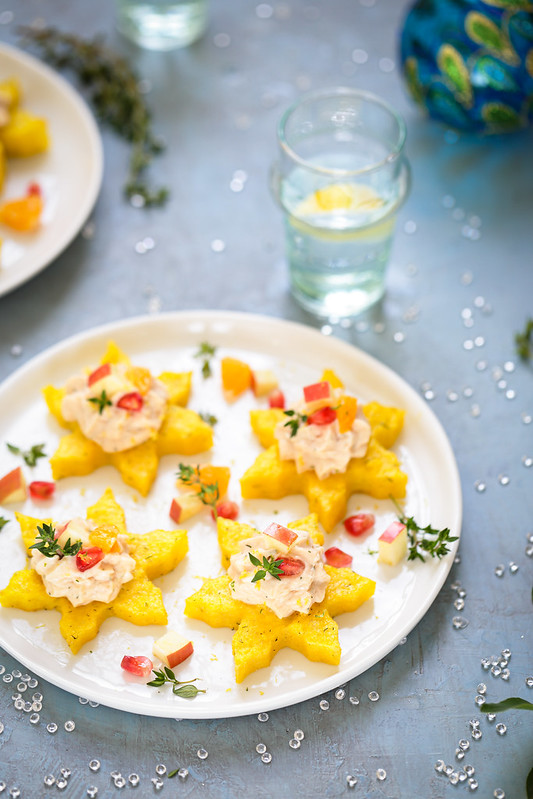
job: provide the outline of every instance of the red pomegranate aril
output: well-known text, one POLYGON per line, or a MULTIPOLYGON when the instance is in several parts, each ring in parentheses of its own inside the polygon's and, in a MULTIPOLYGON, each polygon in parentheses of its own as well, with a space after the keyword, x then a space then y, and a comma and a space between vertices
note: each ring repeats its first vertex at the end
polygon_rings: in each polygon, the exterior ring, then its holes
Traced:
POLYGON ((117 407, 125 410, 137 412, 141 410, 143 406, 144 402, 142 395, 138 392, 132 392, 125 394, 119 399, 117 403, 117 407))
POLYGON ((333 423, 337 418, 336 411, 332 408, 328 406, 320 409, 308 416, 307 422, 310 426, 312 424, 319 425, 325 425, 333 423))
POLYGON ((301 574, 305 570, 305 565, 300 559, 282 558, 279 567, 281 570, 281 574, 278 575, 280 578, 288 576, 293 576, 301 574))
MULTIPOLYGON (((218 502, 216 506, 216 510, 217 516, 228 519, 233 520, 237 520, 239 513, 239 508, 238 504, 232 501, 228 500, 223 500, 218 502)), ((212 510, 211 513, 214 520, 215 515, 212 510)))
POLYGON ((332 547, 324 551, 326 563, 331 566, 338 568, 347 567, 351 565, 353 557, 336 547, 332 547))
POLYGON ((145 677, 150 675, 153 669, 153 662, 148 657, 142 656, 129 656, 125 655, 122 659, 121 664, 122 669, 137 676, 145 677))
POLYGON ((33 481, 28 486, 29 492, 32 499, 37 500, 43 500, 51 498, 55 490, 55 482, 39 481, 33 481))
POLYGON ((87 548, 83 548, 76 554, 76 565, 79 571, 83 572, 95 566, 104 558, 105 554, 103 550, 99 547, 89 547, 87 548))
POLYGON ((353 515, 344 520, 344 527, 349 534, 356 537, 361 535, 371 529, 375 523, 375 515, 368 513, 359 513, 354 515, 353 515))
POLYGON ((272 391, 268 398, 269 408, 276 408, 285 409, 285 398, 283 393, 280 389, 276 389, 272 391))

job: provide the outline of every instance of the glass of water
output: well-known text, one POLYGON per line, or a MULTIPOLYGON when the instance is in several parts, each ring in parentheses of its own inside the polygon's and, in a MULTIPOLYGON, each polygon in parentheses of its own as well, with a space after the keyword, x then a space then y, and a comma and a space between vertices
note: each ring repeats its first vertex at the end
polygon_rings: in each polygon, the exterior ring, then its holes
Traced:
POLYGON ((366 91, 338 87, 307 93, 285 112, 278 126, 279 157, 272 170, 272 190, 284 213, 287 252, 292 294, 304 308, 318 316, 331 319, 356 316, 378 301, 384 295, 386 266, 389 260, 397 212, 406 198, 410 184, 410 168, 403 152, 406 135, 405 125, 399 114, 380 98, 366 91))
POLYGON ((204 33, 207 22, 207 0, 116 0, 117 26, 120 32, 143 48, 162 51, 184 47, 194 42, 204 33))

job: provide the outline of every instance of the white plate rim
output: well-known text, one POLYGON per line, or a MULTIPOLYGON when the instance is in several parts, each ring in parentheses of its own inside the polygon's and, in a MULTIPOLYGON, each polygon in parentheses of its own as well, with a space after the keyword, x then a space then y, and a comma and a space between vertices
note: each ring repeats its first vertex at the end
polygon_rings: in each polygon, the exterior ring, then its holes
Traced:
POLYGON ((89 216, 96 202, 102 184, 104 163, 102 142, 98 127, 90 110, 86 103, 69 82, 42 61, 12 45, 0 41, 0 58, 5 54, 15 62, 21 64, 33 74, 37 80, 43 81, 64 97, 66 101, 76 112, 82 125, 85 129, 90 145, 89 151, 84 150, 83 157, 92 162, 91 178, 82 195, 82 200, 73 213, 68 224, 42 258, 28 258, 28 262, 24 269, 12 268, 3 272, 0 267, 0 297, 8 293, 29 280, 40 272, 65 250, 75 237, 89 216))
MULTIPOLYGON (((139 316, 104 324, 76 334, 61 341, 35 356, 0 384, 0 398, 18 382, 30 376, 35 369, 80 345, 104 344, 110 338, 116 338, 135 329, 176 325, 183 328, 191 324, 215 331, 223 324, 245 329, 251 325, 267 331, 302 337, 312 343, 325 343, 334 351, 353 357, 370 369, 384 377, 409 397, 409 409, 425 415, 432 423, 440 442, 439 463, 445 463, 448 483, 452 490, 449 500, 451 527, 459 538, 450 548, 450 552, 438 565, 438 575, 426 600, 388 642, 386 646, 361 662, 356 669, 338 671, 309 688, 294 691, 289 698, 277 699, 275 695, 267 698, 253 700, 245 705, 236 703, 234 708, 201 707, 192 701, 181 705, 154 709, 152 705, 135 697, 133 702, 118 693, 116 697, 102 694, 101 686, 95 686, 94 690, 79 682, 74 684, 36 660, 24 656, 2 635, 2 648, 39 676, 62 689, 119 710, 157 717, 197 719, 210 719, 249 715, 272 710, 301 702, 336 688, 369 669, 392 651, 407 634, 412 631, 430 608, 447 578, 459 545, 462 520, 462 493, 459 473, 451 445, 442 425, 432 410, 409 384, 389 367, 353 345, 334 337, 325 337, 318 331, 299 323, 272 317, 241 312, 194 310, 163 313, 152 316, 139 316)), ((0 632, 4 626, 0 607, 0 632)))

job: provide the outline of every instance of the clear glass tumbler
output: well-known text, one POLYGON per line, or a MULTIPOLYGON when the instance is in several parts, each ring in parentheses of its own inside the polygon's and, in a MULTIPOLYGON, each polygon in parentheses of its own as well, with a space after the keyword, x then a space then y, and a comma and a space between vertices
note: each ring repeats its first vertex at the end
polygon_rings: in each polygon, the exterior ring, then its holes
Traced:
POLYGON ((406 135, 405 125, 399 114, 380 98, 366 91, 338 87, 307 93, 285 112, 278 125, 279 158, 272 168, 272 190, 284 213, 287 252, 292 294, 302 306, 319 317, 340 318, 359 315, 384 295, 386 266, 389 260, 397 212, 405 200, 410 187, 410 168, 403 152, 406 135))
POLYGON ((186 46, 194 42, 204 33, 207 22, 208 0, 116 0, 117 26, 121 33, 140 46, 147 49, 164 51, 186 46))

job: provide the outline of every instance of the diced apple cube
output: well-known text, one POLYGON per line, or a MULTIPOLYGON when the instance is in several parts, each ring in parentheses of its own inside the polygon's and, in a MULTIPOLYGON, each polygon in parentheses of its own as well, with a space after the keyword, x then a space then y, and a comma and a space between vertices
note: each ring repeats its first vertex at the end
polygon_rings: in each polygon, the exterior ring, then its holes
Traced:
POLYGON ((331 389, 329 381, 322 381, 317 383, 309 385, 303 388, 304 398, 305 402, 313 402, 318 400, 329 399, 331 398, 331 389))
POLYGON ((0 479, 0 503, 6 504, 24 501, 27 495, 26 482, 21 467, 16 467, 0 479))
POLYGON ((178 665, 193 654, 193 645, 191 641, 174 631, 170 631, 154 642, 152 651, 154 656, 171 669, 178 665))
POLYGON ((298 535, 290 529, 276 523, 271 523, 264 531, 263 535, 268 536, 268 545, 275 547, 279 551, 286 554, 294 542, 298 539, 298 535))
POLYGON ((169 513, 171 519, 178 524, 183 522, 201 511, 204 506, 201 500, 197 494, 190 493, 181 495, 178 499, 173 499, 171 505, 169 513))
POLYGON ((406 557, 407 551, 407 530, 405 525, 398 521, 394 521, 387 528, 378 540, 379 551, 378 562, 393 566, 397 564, 406 557))
POLYGON ((252 370, 252 389, 256 397, 267 396, 278 387, 278 380, 275 374, 270 370, 252 370))

